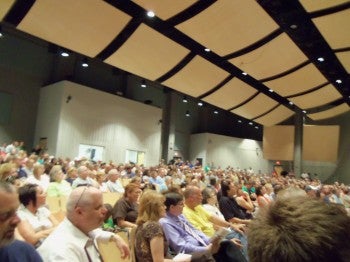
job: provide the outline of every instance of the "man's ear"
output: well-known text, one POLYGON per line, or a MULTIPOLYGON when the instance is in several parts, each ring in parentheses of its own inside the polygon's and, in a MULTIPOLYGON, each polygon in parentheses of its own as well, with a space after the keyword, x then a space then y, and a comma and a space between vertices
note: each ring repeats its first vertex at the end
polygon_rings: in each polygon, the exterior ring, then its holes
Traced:
POLYGON ((79 206, 75 208, 75 212, 80 215, 83 213, 82 210, 83 209, 79 206))

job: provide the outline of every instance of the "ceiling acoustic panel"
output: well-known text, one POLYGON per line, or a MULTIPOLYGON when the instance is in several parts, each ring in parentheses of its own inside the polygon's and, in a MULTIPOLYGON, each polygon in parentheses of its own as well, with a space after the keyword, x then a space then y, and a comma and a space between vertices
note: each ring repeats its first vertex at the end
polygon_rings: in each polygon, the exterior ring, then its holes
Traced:
POLYGON ((133 2, 134 2, 148 11, 153 11, 156 15, 158 17, 164 20, 166 20, 181 12, 196 2, 198 1, 196 0, 183 0, 179 1, 169 0, 133 0, 133 2))
POLYGON ((260 6, 256 1, 228 0, 215 1, 216 2, 206 9, 194 17, 176 26, 176 28, 189 36, 204 46, 212 50, 219 55, 223 56, 244 48, 254 43, 263 38, 278 28, 277 24, 273 20, 260 6))
POLYGON ((336 53, 336 55, 339 60, 347 72, 348 73, 350 74, 350 53, 349 51, 347 52, 340 52, 336 53))
POLYGON ((323 0, 319 1, 311 0, 299 0, 300 2, 306 10, 307 12, 311 12, 329 8, 348 2, 348 0, 323 0))
POLYGON ((215 92, 203 98, 203 101, 216 106, 227 110, 228 109, 238 105, 242 103, 258 92, 257 90, 242 81, 237 78, 234 78, 231 80, 215 92))
POLYGON ((256 122, 264 126, 272 126, 278 124, 287 119, 293 115, 294 115, 294 111, 293 111, 286 107, 282 105, 279 105, 279 106, 267 114, 254 120, 256 122))
POLYGON ((346 10, 332 14, 320 17, 313 19, 314 23, 328 43, 332 49, 344 48, 350 46, 350 35, 349 31, 350 19, 350 9, 346 9, 346 10))
POLYGON ((290 102, 291 101, 299 107, 303 109, 307 109, 327 104, 341 98, 342 97, 340 93, 335 89, 333 85, 329 84, 324 87, 313 92, 308 93, 304 95, 289 98, 290 102))
POLYGON ((143 24, 141 24, 137 29, 117 51, 104 61, 109 64, 150 80, 155 80, 169 71, 179 63, 189 52, 189 50, 180 45, 163 35, 151 28, 143 24))
POLYGON ((130 16, 120 11, 103 1, 97 0, 63 0, 57 1, 37 0, 28 13, 20 23, 17 28, 21 30, 45 40, 91 57, 95 57, 100 52, 114 39, 130 20, 130 16))
POLYGON ((272 89, 280 95, 285 97, 293 95, 307 91, 327 82, 326 78, 325 78, 312 63, 303 67, 298 70, 287 75, 264 83, 267 86, 272 89))
POLYGON ((346 104, 344 103, 340 105, 324 111, 312 114, 308 114, 307 116, 314 120, 320 120, 329 118, 334 117, 349 111, 349 106, 346 104))
POLYGON ((0 21, 3 20, 3 19, 12 6, 15 1, 16 0, 1 0, 0 3, 0 21))
POLYGON ((163 84, 178 91, 189 95, 195 97, 197 97, 207 92, 216 86, 220 83, 227 77, 228 77, 229 73, 220 68, 199 56, 195 56, 189 63, 176 74, 167 80, 162 83, 163 84))
POLYGON ((284 72, 308 60, 308 59, 300 50, 289 37, 287 34, 284 33, 269 42, 259 48, 239 57, 229 60, 233 64, 257 79, 261 79, 271 77, 284 72))
POLYGON ((252 119, 270 110, 278 104, 277 102, 269 97, 262 93, 258 94, 258 95, 248 102, 237 108, 231 111, 231 112, 244 117, 248 119, 252 119))
POLYGON ((273 160, 280 160, 293 161, 294 157, 294 134, 295 130, 294 126, 288 126, 282 125, 280 126, 264 127, 263 134, 263 155, 264 159, 273 160))

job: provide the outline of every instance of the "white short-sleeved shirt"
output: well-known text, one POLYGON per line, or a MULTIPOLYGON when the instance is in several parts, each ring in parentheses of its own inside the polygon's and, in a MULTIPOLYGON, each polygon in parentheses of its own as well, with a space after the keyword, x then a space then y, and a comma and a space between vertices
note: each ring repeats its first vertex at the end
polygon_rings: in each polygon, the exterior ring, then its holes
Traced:
POLYGON ((52 213, 45 207, 41 207, 37 210, 36 214, 31 213, 28 209, 23 206, 21 206, 18 211, 18 215, 21 220, 26 221, 32 226, 35 232, 37 232, 41 230, 51 228, 53 225, 49 217, 52 213))

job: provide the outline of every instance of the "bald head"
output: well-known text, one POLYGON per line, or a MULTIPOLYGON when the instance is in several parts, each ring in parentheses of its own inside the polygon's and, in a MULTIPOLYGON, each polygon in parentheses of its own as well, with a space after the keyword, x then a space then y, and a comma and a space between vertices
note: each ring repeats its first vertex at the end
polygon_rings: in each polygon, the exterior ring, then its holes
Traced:
POLYGON ((73 213, 76 207, 85 207, 89 206, 93 203, 94 197, 102 194, 100 190, 94 187, 90 187, 82 186, 74 189, 71 193, 67 201, 67 207, 66 205, 67 211, 67 216, 68 216, 73 213))

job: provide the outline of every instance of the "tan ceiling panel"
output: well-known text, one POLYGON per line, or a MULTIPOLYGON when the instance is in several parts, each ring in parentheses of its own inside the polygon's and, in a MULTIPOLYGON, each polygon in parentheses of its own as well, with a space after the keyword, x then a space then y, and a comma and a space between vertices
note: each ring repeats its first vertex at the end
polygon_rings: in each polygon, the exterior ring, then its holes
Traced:
POLYGON ((270 110, 278 104, 277 102, 269 97, 262 93, 261 93, 248 102, 244 104, 236 109, 232 110, 231 112, 244 117, 248 119, 252 119, 270 110))
POLYGON ((343 11, 313 19, 313 21, 323 36, 331 47, 333 49, 348 47, 350 46, 350 35, 349 31, 350 19, 350 9, 348 9, 343 11))
POLYGON ((0 21, 3 20, 3 19, 12 6, 15 1, 16 0, 1 0, 0 3, 0 21))
POLYGON ((120 11, 103 1, 97 0, 62 0, 58 1, 36 0, 29 12, 24 18, 18 26, 18 29, 48 41, 91 57, 95 57, 100 52, 116 37, 129 21, 130 17, 126 14, 120 11))
POLYGON ((150 10, 155 12, 156 16, 164 20, 166 20, 179 13, 187 8, 196 2, 198 1, 196 0, 183 0, 179 1, 169 0, 134 0, 132 1, 144 8, 145 10, 150 11, 150 10))
POLYGON ((290 69, 308 60, 308 58, 300 50, 289 37, 288 35, 284 33, 263 46, 248 53, 239 57, 233 58, 230 62, 244 71, 248 73, 257 79, 261 79, 277 75, 290 69))
POLYGON ((161 34, 149 27, 143 24, 141 24, 138 28, 117 51, 105 60, 105 62, 112 65, 137 75, 151 80, 155 80, 169 71, 181 61, 189 52, 187 49, 161 34))
POLYGON ((257 92, 257 90, 248 85, 237 78, 234 78, 231 80, 215 92, 204 98, 203 99, 204 101, 216 106, 224 109, 228 109, 240 104, 245 101, 257 92))
POLYGON ((311 12, 329 8, 332 7, 348 2, 348 0, 323 0, 319 1, 311 0, 299 0, 300 2, 308 12, 311 12))
POLYGON ((320 120, 329 118, 334 117, 338 115, 342 114, 349 111, 349 106, 346 104, 344 103, 340 105, 324 111, 312 114, 308 114, 307 116, 314 120, 320 120))
POLYGON ((283 77, 270 81, 263 83, 267 86, 282 96, 288 96, 296 94, 307 91, 318 86, 327 82, 326 78, 323 76, 313 64, 308 64, 310 65, 305 66, 298 70, 283 77))
POLYGON ((345 69, 346 69, 347 73, 350 73, 350 52, 340 52, 336 53, 336 55, 339 60, 342 64, 345 69))
POLYGON ((172 77, 161 84, 163 84, 180 92, 182 92, 194 97, 197 97, 208 91, 213 88, 221 82, 227 77, 228 77, 229 73, 225 71, 201 57, 197 56, 189 62, 185 67, 172 77))
POLYGON ((206 9, 194 17, 176 26, 176 28, 200 43, 204 46, 209 48, 218 54, 222 56, 232 53, 254 43, 263 38, 278 28, 277 24, 271 18, 260 6, 256 1, 228 0, 215 1, 216 2, 206 9))
POLYGON ((256 122, 264 126, 272 126, 278 124, 292 116, 294 113, 295 112, 286 107, 282 105, 281 105, 279 106, 267 114, 261 117, 254 120, 256 122))
POLYGON ((326 86, 313 92, 303 95, 295 97, 290 98, 288 99, 294 103, 294 104, 303 109, 306 109, 315 107, 327 104, 328 103, 332 102, 342 97, 342 95, 335 89, 333 85, 330 84, 326 86))

